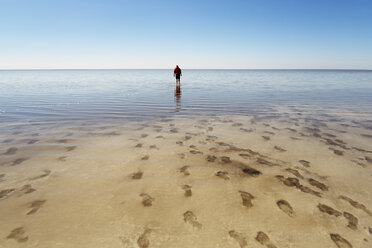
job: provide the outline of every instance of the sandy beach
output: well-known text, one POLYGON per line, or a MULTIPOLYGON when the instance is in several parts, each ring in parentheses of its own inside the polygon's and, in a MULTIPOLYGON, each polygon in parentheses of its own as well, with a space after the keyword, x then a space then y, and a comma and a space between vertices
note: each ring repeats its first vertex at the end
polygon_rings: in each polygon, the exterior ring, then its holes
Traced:
POLYGON ((1 167, 0 184, 0 247, 200 247, 304 247, 333 247, 337 248, 370 247, 372 240, 372 198, 370 192, 372 185, 372 166, 371 127, 368 120, 355 121, 352 116, 338 120, 323 116, 305 115, 290 116, 285 111, 275 116, 232 116, 224 115, 208 118, 174 118, 149 121, 129 122, 121 125, 109 124, 84 127, 56 127, 37 133, 14 128, 11 134, 1 134, 0 163, 1 167))

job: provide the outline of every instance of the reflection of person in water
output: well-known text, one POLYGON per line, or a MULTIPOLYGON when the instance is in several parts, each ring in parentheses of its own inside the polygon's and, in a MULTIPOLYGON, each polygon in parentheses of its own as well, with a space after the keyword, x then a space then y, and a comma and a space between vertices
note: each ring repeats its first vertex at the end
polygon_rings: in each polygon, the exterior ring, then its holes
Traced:
POLYGON ((180 111, 181 99, 181 88, 179 83, 177 83, 176 86, 174 95, 176 103, 176 107, 175 111, 178 112, 180 111))
POLYGON ((176 84, 180 84, 180 77, 182 76, 182 72, 178 65, 177 64, 174 70, 174 75, 176 78, 176 84))

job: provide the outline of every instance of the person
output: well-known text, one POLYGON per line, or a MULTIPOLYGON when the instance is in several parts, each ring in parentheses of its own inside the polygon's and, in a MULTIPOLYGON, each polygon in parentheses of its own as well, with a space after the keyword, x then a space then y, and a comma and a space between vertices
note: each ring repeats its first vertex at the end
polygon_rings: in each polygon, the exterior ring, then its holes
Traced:
POLYGON ((182 72, 178 65, 177 64, 174 70, 174 75, 176 78, 176 84, 180 84, 180 77, 182 76, 182 72))

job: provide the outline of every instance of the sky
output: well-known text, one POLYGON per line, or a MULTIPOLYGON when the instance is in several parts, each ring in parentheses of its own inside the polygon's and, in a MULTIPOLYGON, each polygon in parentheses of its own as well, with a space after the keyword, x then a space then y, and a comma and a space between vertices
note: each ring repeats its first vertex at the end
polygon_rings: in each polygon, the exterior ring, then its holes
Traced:
POLYGON ((169 69, 178 64, 185 69, 372 69, 372 0, 190 0, 179 1, 161 0, 0 0, 0 69, 169 69))

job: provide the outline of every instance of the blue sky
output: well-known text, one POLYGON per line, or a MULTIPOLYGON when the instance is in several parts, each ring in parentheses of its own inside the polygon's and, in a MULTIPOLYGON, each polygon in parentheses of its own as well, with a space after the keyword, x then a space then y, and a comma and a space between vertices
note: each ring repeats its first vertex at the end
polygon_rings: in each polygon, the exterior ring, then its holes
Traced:
POLYGON ((62 68, 171 68, 178 64, 183 68, 191 68, 290 69, 334 68, 339 69, 372 69, 372 0, 228 0, 224 1, 216 0, 155 1, 98 0, 0 0, 0 69, 62 68))

